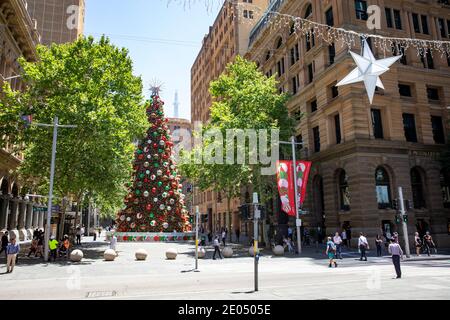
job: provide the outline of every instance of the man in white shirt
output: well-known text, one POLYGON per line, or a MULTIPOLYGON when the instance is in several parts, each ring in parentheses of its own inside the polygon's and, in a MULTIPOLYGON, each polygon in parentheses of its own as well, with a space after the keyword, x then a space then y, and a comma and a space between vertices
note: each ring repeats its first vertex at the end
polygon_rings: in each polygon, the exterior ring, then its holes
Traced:
POLYGON ((220 250, 220 244, 218 236, 216 236, 213 243, 215 252, 214 250, 213 260, 216 260, 216 253, 220 254, 219 255, 219 258, 222 259, 222 256, 220 250))
POLYGON ((401 271, 400 261, 403 257, 403 252, 400 245, 394 240, 391 240, 391 243, 388 248, 389 252, 392 256, 393 263, 396 271, 397 277, 397 279, 400 279, 402 274, 401 271))
POLYGON ((345 229, 341 234, 341 239, 343 240, 343 244, 346 246, 348 246, 347 239, 347 234, 345 229))
POLYGON ((364 236, 362 232, 361 231, 360 236, 358 241, 358 245, 361 254, 360 261, 367 261, 366 251, 370 249, 369 244, 366 237, 364 236))
POLYGON ((334 235, 333 241, 336 247, 336 253, 337 259, 343 259, 342 256, 342 249, 341 251, 342 243, 343 242, 341 236, 340 237, 339 232, 336 232, 335 237, 334 235))

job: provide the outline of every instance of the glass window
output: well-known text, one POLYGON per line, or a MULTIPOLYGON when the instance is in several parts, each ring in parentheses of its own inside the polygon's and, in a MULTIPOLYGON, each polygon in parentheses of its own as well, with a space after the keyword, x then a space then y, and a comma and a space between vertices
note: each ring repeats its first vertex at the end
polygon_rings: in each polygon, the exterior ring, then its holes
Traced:
POLYGON ((321 148, 320 135, 319 127, 314 127, 316 128, 313 128, 314 147, 314 149, 315 152, 320 152, 321 148))
POLYGON ((446 30, 445 27, 445 23, 444 19, 440 18, 439 17, 438 22, 440 33, 442 38, 446 38, 447 36, 446 30))
POLYGON ((399 10, 395 10, 393 11, 394 13, 394 17, 395 25, 396 29, 397 29, 401 30, 402 28, 402 24, 401 15, 399 10))
POLYGON ((433 88, 427 87, 427 95, 429 100, 439 101, 440 100, 439 95, 439 90, 437 88, 433 88))
POLYGON ((389 8, 385 8, 385 14, 387 23, 387 27, 389 28, 393 28, 394 27, 393 24, 391 9, 389 8))
POLYGON ((305 19, 310 17, 312 15, 313 11, 313 9, 311 4, 310 3, 306 9, 304 17, 305 19))
POLYGON ((309 83, 313 82, 314 76, 313 68, 313 64, 309 64, 308 67, 308 77, 309 83))
POLYGON ((335 48, 335 44, 333 43, 332 45, 328 46, 329 58, 329 63, 330 65, 334 64, 335 60, 336 53, 335 48))
POLYGON ((422 26, 422 30, 424 34, 429 34, 428 20, 427 16, 423 15, 421 15, 422 26))
POLYGON ((415 209, 419 209, 426 208, 425 198, 424 195, 423 190, 424 192, 421 174, 417 168, 413 168, 411 171, 411 182, 413 198, 414 207, 415 209))
POLYGON ((416 33, 420 33, 421 32, 420 29, 419 18, 418 14, 414 13, 412 14, 413 22, 414 29, 416 33))
POLYGON ((336 144, 340 144, 342 141, 341 127, 340 120, 340 115, 338 114, 334 116, 335 131, 336 143, 336 144))
POLYGON ((377 109, 373 109, 371 110, 372 118, 372 122, 374 137, 377 139, 384 139, 384 136, 382 122, 381 110, 377 109))
POLYGON ((367 1, 357 0, 355 0, 355 4, 356 18, 360 20, 368 20, 367 7, 367 1))
POLYGON ((405 137, 408 142, 412 142, 416 143, 418 142, 416 128, 415 120, 415 116, 412 114, 403 114, 403 121, 404 125, 405 137))
POLYGON ((329 26, 334 26, 333 7, 332 9, 332 7, 328 9, 325 14, 326 16, 326 24, 329 26))
POLYGON ((310 106, 311 112, 312 113, 316 112, 318 108, 317 104, 317 100, 314 100, 310 102, 310 106))
POLYGON ((398 85, 399 89, 399 92, 402 97, 412 97, 411 87, 410 85, 400 84, 398 85))
POLYGON ((343 169, 340 173, 339 178, 339 184, 340 204, 340 210, 345 211, 350 211, 350 207, 351 201, 349 190, 348 177, 345 171, 343 169))
POLYGON ((450 208, 450 171, 448 170, 442 170, 441 172, 440 179, 440 183, 442 192, 443 202, 445 208, 450 208))
POLYGON ((391 208, 391 194, 390 179, 386 171, 383 167, 379 167, 376 171, 375 175, 376 185, 376 190, 378 206, 379 209, 384 209, 391 208))
POLYGON ((432 126, 433 135, 435 143, 438 144, 445 144, 445 137, 443 123, 442 117, 436 116, 431 116, 432 126))

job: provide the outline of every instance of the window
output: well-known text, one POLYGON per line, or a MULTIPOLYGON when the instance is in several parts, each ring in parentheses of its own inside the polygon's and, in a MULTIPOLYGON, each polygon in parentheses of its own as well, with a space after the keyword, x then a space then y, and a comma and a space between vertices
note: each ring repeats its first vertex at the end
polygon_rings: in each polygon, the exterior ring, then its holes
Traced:
POLYGON ((292 78, 292 91, 294 95, 298 93, 299 83, 299 77, 298 75, 292 78))
POLYGON ((409 85, 404 84, 400 84, 398 85, 399 89, 400 96, 405 97, 412 97, 412 95, 411 86, 409 85))
POLYGON ((422 28, 422 32, 425 34, 429 34, 428 20, 427 16, 423 15, 421 15, 422 28))
POLYGON ((290 26, 290 29, 289 34, 291 35, 295 33, 296 29, 295 23, 293 21, 290 26))
POLYGON ((333 9, 331 6, 326 12, 325 14, 326 18, 326 24, 329 26, 334 26, 334 24, 333 9))
POLYGON ((418 142, 416 130, 415 117, 413 114, 405 114, 407 113, 403 114, 403 119, 405 135, 406 141, 416 143, 418 142))
POLYGON ((250 19, 254 19, 254 12, 250 10, 244 10, 243 13, 244 18, 250 19))
POLYGON ((336 85, 332 85, 329 90, 330 90, 330 93, 331 99, 337 98, 339 95, 338 87, 336 85))
POLYGON ((309 83, 313 82, 314 78, 313 64, 309 64, 308 67, 308 78, 309 82, 307 83, 309 83))
POLYGON ((387 23, 387 27, 389 28, 393 28, 394 27, 393 22, 391 10, 390 8, 385 8, 385 14, 387 23))
POLYGON ((393 10, 394 14, 394 20, 396 29, 397 29, 401 30, 402 28, 402 24, 401 15, 399 10, 393 10))
POLYGON ((296 138, 297 143, 301 143, 298 145, 298 147, 300 150, 303 149, 303 137, 302 135, 298 135, 296 138))
POLYGON ((419 18, 418 14, 414 13, 412 14, 414 30, 416 33, 420 33, 421 32, 420 29, 419 18))
POLYGON ((329 65, 330 65, 334 64, 335 60, 336 53, 335 48, 335 44, 333 43, 332 45, 328 46, 329 61, 329 65))
POLYGON ((247 3, 251 3, 249 4, 253 3, 252 0, 245 0, 242 2, 247 3))
POLYGON ((438 101, 440 100, 439 95, 439 90, 437 88, 433 88, 427 87, 427 95, 429 100, 438 101))
POLYGON ((304 18, 306 19, 311 17, 313 13, 313 9, 311 4, 309 4, 305 11, 305 13, 304 18))
POLYGON ((268 51, 266 55, 266 61, 268 61, 271 57, 271 51, 268 51))
POLYGON ((317 104, 317 100, 314 100, 310 102, 310 107, 311 113, 312 113, 316 112, 318 108, 317 104))
POLYGON ((450 68, 450 53, 446 53, 447 59, 447 63, 450 68))
POLYGON ((413 200, 415 210, 416 209, 421 209, 426 208, 426 204, 424 194, 422 179, 421 175, 418 169, 414 167, 411 171, 411 181, 413 200))
POLYGON ((285 72, 285 61, 283 57, 277 64, 278 68, 278 75, 280 76, 284 74, 285 72))
POLYGON ((391 208, 391 194, 390 179, 386 171, 383 167, 378 167, 375 174, 376 186, 376 191, 378 207, 380 209, 384 209, 391 208))
POLYGON ((443 202, 445 208, 450 208, 450 171, 448 170, 442 170, 441 172, 440 179, 440 183, 442 192, 443 202))
POLYGON ((283 40, 280 36, 277 41, 276 47, 277 49, 281 48, 281 47, 283 43, 283 40))
POLYGON ((313 127, 313 132, 314 146, 314 150, 317 154, 318 151, 319 153, 321 149, 320 134, 319 127, 315 127, 314 129, 313 127))
POLYGON ((423 52, 420 54, 421 60, 424 66, 424 68, 433 69, 434 69, 434 61, 432 56, 431 51, 429 48, 426 52, 423 52))
POLYGON ((402 55, 400 61, 403 65, 407 65, 407 59, 406 52, 404 47, 400 46, 396 43, 394 43, 392 47, 392 52, 394 56, 402 55))
POLYGON ((342 169, 339 175, 339 185, 340 205, 340 210, 345 211, 350 211, 350 202, 351 204, 350 197, 349 188, 348 177, 345 171, 343 170, 342 169))
POLYGON ((438 24, 440 32, 442 38, 446 38, 447 36, 446 30, 445 27, 445 20, 441 18, 438 19, 438 24))
POLYGON ((315 45, 315 37, 313 33, 313 31, 312 29, 310 33, 309 31, 306 35, 306 51, 308 51, 312 49, 315 45))
POLYGON ((299 47, 297 43, 292 49, 291 47, 291 65, 293 65, 298 61, 300 60, 299 53, 299 47))
POLYGON ((336 139, 336 144, 341 144, 342 140, 341 129, 340 119, 340 115, 338 114, 334 116, 335 135, 336 139))
POLYGON ((431 116, 432 128, 434 140, 436 144, 445 144, 445 137, 443 123, 442 117, 438 116, 431 116))
POLYGON ((377 109, 372 109, 371 112, 372 118, 372 122, 373 132, 375 139, 384 139, 384 136, 382 122, 381 110, 377 109))
POLYGON ((355 0, 355 2, 356 18, 359 20, 368 20, 367 7, 367 1, 357 0, 355 0))

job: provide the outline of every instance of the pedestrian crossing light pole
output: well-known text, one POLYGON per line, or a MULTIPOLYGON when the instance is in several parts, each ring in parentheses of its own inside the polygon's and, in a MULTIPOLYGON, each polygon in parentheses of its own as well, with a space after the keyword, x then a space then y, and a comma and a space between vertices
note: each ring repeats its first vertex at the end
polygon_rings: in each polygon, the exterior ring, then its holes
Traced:
POLYGON ((199 206, 196 206, 196 228, 195 249, 195 272, 199 272, 198 267, 198 261, 199 257, 198 253, 199 247, 199 217, 200 215, 199 210, 199 206))
POLYGON ((254 278, 255 286, 255 292, 259 292, 258 283, 258 274, 259 252, 259 220, 261 217, 261 212, 258 207, 259 204, 258 193, 254 193, 253 195, 254 213, 254 274, 255 280, 254 278))

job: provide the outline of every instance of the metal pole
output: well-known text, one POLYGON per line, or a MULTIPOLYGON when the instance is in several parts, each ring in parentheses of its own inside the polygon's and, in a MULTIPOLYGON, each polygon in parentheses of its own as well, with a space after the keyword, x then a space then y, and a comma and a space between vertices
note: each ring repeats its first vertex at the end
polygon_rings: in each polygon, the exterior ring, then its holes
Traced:
POLYGON ((403 194, 402 187, 399 187, 399 198, 401 215, 402 227, 404 236, 405 246, 405 250, 407 258, 411 258, 410 257, 409 236, 408 235, 407 223, 404 220, 404 216, 407 214, 405 209, 404 204, 403 194))
POLYGON ((87 227, 87 235, 89 238, 90 234, 90 225, 91 211, 92 207, 91 206, 91 199, 89 198, 88 212, 87 227))
POLYGON ((300 219, 299 210, 298 186, 297 183, 297 170, 296 149, 296 138, 293 136, 291 139, 292 144, 293 164, 293 168, 295 195, 295 206, 296 218, 297 236, 297 240, 298 254, 300 255, 302 251, 301 242, 301 229, 299 223, 298 223, 300 219))
POLYGON ((54 178, 55 163, 56 153, 57 139, 58 131, 58 121, 59 121, 57 116, 55 116, 54 121, 53 134, 52 157, 51 161, 50 180, 48 205, 47 216, 45 236, 44 251, 44 261, 48 261, 49 252, 49 248, 48 243, 49 243, 51 227, 50 224, 51 223, 52 207, 53 190, 54 178))
POLYGON ((198 271, 198 258, 199 240, 199 206, 196 206, 196 237, 195 244, 196 248, 195 255, 195 270, 198 271))
POLYGON ((259 201, 257 192, 253 194, 254 212, 254 276, 255 292, 259 292, 258 283, 258 256, 259 248, 258 239, 259 235, 258 234, 259 229, 258 222, 259 216, 260 214, 258 209, 258 205, 259 201))

